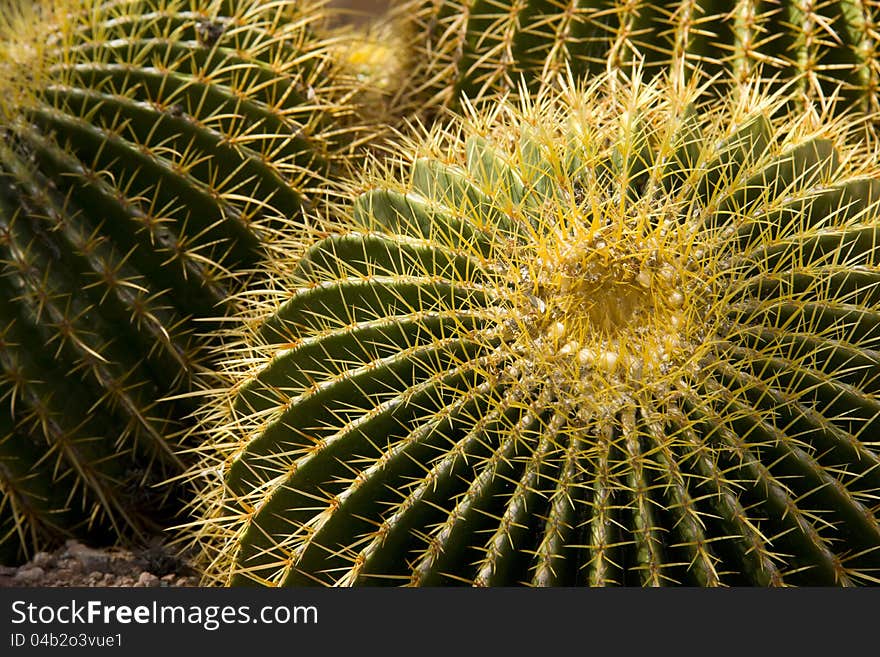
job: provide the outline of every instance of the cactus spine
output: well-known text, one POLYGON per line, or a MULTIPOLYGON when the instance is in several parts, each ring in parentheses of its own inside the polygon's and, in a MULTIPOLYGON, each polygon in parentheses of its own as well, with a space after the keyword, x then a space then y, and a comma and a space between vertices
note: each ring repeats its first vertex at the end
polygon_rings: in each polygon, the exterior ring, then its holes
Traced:
POLYGON ((839 84, 842 96, 862 110, 877 112, 880 75, 877 56, 878 9, 875 2, 853 1, 816 2, 809 0, 703 2, 622 0, 553 3, 542 0, 530 0, 502 3, 479 0, 414 0, 402 4, 400 14, 409 17, 415 39, 414 59, 423 87, 416 93, 423 98, 427 95, 447 104, 457 101, 462 91, 473 97, 495 91, 516 90, 522 74, 533 89, 541 78, 570 68, 577 76, 592 75, 641 60, 647 68, 689 75, 698 68, 710 76, 724 71, 724 76, 740 84, 760 74, 795 80, 799 98, 819 99, 833 96, 839 84))
POLYGON ((164 517, 156 511, 171 493, 154 485, 183 471, 175 437, 194 404, 183 397, 204 367, 204 335, 226 311, 223 305, 270 248, 277 232, 297 219, 345 146, 333 118, 343 110, 324 45, 312 32, 322 13, 316 3, 194 0, 77 0, 42 4, 32 11, 18 9, 2 31, 0 121, 0 377, 0 558, 10 559, 71 532, 135 533, 151 529, 164 517))
POLYGON ((862 148, 844 146, 844 124, 784 110, 786 98, 749 91, 714 109, 695 105, 696 87, 635 79, 626 84, 610 77, 510 105, 470 112, 466 122, 400 148, 400 170, 379 175, 356 197, 348 226, 307 242, 276 294, 255 302, 239 351, 226 363, 237 382, 204 410, 217 438, 197 472, 204 480, 202 541, 213 581, 272 585, 451 584, 612 585, 858 584, 876 582, 880 566, 878 416, 880 173, 862 148))

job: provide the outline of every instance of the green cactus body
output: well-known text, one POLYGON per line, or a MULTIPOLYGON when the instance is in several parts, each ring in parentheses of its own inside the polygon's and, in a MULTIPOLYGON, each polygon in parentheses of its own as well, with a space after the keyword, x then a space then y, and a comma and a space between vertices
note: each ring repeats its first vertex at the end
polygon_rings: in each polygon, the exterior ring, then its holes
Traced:
POLYGON ((61 2, 9 21, 2 38, 0 100, 0 361, 3 409, 0 413, 0 550, 9 558, 71 532, 107 531, 126 533, 151 529, 162 516, 156 510, 171 490, 154 486, 183 470, 173 437, 182 430, 181 420, 195 405, 184 397, 204 365, 205 335, 227 311, 224 305, 262 258, 280 229, 296 220, 339 154, 344 135, 333 133, 333 116, 340 113, 323 43, 311 33, 321 14, 315 4, 162 0, 113 0, 109 2, 61 2))
POLYGON ((473 97, 491 92, 517 90, 522 75, 530 87, 548 75, 571 69, 576 76, 591 75, 640 62, 648 69, 665 70, 690 76, 698 67, 705 75, 719 75, 742 83, 762 71, 764 76, 794 82, 801 98, 828 98, 837 93, 862 110, 878 111, 877 10, 875 3, 860 1, 814 2, 810 0, 702 2, 648 2, 629 0, 552 3, 545 0, 526 0, 504 3, 475 0, 414 0, 403 3, 400 13, 410 23, 415 39, 414 59, 422 85, 415 94, 424 98, 428 94, 447 104, 457 102, 461 92, 473 97))
POLYGON ((812 128, 809 116, 780 114, 784 99, 749 93, 723 107, 694 109, 694 95, 661 83, 612 85, 604 79, 581 91, 549 92, 521 108, 501 104, 489 115, 475 114, 451 132, 431 134, 425 147, 401 149, 402 171, 383 176, 356 198, 349 228, 316 239, 282 280, 285 289, 255 310, 274 312, 243 337, 245 345, 229 362, 239 381, 227 397, 209 405, 218 437, 198 473, 225 479, 201 500, 210 577, 222 582, 280 585, 515 585, 706 585, 859 584, 876 582, 880 558, 878 425, 878 172, 864 153, 844 146, 840 125, 812 128))

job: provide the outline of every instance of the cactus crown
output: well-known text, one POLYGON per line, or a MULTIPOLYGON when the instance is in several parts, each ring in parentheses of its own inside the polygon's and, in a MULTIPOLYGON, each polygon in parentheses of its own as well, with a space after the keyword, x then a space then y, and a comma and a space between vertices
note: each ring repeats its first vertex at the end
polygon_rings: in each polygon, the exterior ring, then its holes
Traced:
POLYGON ((227 363, 235 384, 205 411, 216 436, 194 478, 206 477, 201 538, 212 577, 222 582, 278 584, 738 584, 876 582, 880 553, 876 497, 880 467, 876 443, 878 364, 878 170, 864 149, 843 146, 846 126, 827 117, 782 112, 785 97, 763 95, 757 87, 711 110, 694 105, 697 87, 643 82, 637 74, 627 85, 615 77, 522 101, 473 112, 455 129, 438 130, 400 148, 400 163, 357 191, 348 227, 332 229, 301 248, 301 257, 277 277, 278 290, 255 301, 239 350, 227 363))

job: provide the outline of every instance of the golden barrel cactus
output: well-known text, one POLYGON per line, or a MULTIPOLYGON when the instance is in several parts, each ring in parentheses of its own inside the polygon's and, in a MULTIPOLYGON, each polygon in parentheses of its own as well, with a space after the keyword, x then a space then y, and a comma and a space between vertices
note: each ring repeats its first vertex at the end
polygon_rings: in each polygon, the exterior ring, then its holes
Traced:
POLYGON ((275 293, 256 295, 226 368, 234 383, 204 408, 203 419, 214 436, 192 478, 202 483, 200 538, 210 581, 275 585, 699 585, 868 584, 880 577, 880 524, 878 520, 880 388, 880 172, 864 146, 846 144, 847 125, 823 117, 784 110, 786 99, 752 88, 723 104, 698 105, 699 88, 613 77, 542 93, 535 100, 472 111, 454 125, 399 146, 398 161, 353 190, 349 216, 301 246, 297 259, 277 271, 275 293))
POLYGON ((112 538, 153 533, 181 506, 176 487, 161 484, 185 469, 177 442, 192 408, 193 381, 209 371, 205 336, 228 311, 227 302, 271 249, 279 232, 293 229, 353 144, 356 126, 346 115, 346 88, 330 55, 331 45, 316 33, 324 18, 321 2, 230 0, 48 0, 14 4, 0 21, 0 560, 15 560, 70 535, 112 538))
POLYGON ((455 105, 463 92, 472 97, 502 91, 515 92, 522 77, 535 90, 543 78, 570 70, 577 76, 588 76, 642 62, 647 70, 688 77, 698 72, 740 84, 764 76, 794 83, 794 100, 825 100, 838 94, 851 106, 874 113, 880 108, 880 61, 877 56, 879 11, 875 2, 860 0, 735 0, 709 2, 632 0, 551 2, 547 0, 401 0, 396 11, 412 37, 412 64, 416 72, 415 96, 455 105))

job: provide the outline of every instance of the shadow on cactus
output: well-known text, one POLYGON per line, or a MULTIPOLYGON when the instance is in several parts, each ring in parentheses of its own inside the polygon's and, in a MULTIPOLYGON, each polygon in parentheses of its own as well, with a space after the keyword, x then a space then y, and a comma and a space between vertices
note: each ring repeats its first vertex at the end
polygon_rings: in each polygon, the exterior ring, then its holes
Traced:
POLYGON ((228 312, 224 305, 262 259, 281 228, 290 229, 349 141, 335 120, 344 110, 323 42, 312 33, 322 14, 317 3, 183 0, 61 1, 15 9, 0 32, 0 227, 0 394, 4 403, 0 419, 0 559, 12 559, 65 535, 104 532, 127 535, 154 530, 179 505, 159 483, 183 470, 175 438, 194 402, 183 397, 205 367, 204 335, 228 312))
POLYGON ((403 22, 409 25, 413 36, 413 64, 419 72, 416 95, 422 99, 432 97, 445 104, 456 103, 462 91, 471 97, 497 91, 515 91, 522 74, 536 88, 540 79, 565 71, 566 65, 578 76, 589 76, 643 61, 647 69, 692 75, 695 70, 743 83, 762 74, 797 81, 795 98, 826 99, 839 93, 849 104, 872 113, 877 112, 880 87, 877 46, 878 9, 872 2, 745 1, 724 3, 658 2, 631 0, 607 3, 594 1, 554 3, 541 0, 502 2, 447 0, 405 0, 397 10, 403 22))
POLYGON ((279 272, 277 292, 254 301, 238 351, 226 363, 237 384, 202 411, 215 439, 193 479, 203 481, 201 544, 211 582, 276 585, 665 585, 876 584, 880 565, 878 414, 880 174, 869 152, 846 144, 847 127, 826 117, 779 112, 786 99, 751 90, 735 101, 695 107, 698 89, 631 80, 600 79, 584 90, 549 91, 520 107, 499 104, 490 114, 472 112, 452 133, 437 130, 400 148, 400 170, 381 173, 355 198, 348 227, 315 237, 289 271, 279 272))

